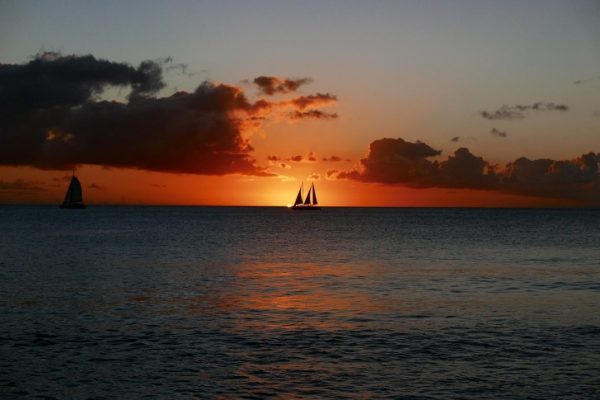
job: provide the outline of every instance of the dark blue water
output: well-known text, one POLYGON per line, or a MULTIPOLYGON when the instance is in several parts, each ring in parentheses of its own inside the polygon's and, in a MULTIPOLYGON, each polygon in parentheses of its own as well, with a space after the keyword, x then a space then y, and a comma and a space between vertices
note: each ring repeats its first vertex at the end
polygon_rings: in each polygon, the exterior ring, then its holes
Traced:
POLYGON ((366 209, 326 209, 316 212, 297 212, 279 208, 94 207, 81 211, 48 207, 2 206, 0 212, 0 397, 13 398, 280 398, 587 399, 600 397, 600 210, 366 209))

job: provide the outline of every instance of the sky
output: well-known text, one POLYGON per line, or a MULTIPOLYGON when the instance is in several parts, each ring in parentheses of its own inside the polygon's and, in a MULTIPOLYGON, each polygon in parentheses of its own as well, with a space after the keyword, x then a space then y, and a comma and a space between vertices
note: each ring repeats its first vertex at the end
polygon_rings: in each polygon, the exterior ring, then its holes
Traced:
POLYGON ((300 185, 314 183, 322 206, 447 206, 502 207, 600 206, 600 3, 594 0, 568 1, 214 1, 0 1, 0 192, 0 203, 61 203, 74 167, 82 183, 86 204, 287 205, 293 201, 300 185))

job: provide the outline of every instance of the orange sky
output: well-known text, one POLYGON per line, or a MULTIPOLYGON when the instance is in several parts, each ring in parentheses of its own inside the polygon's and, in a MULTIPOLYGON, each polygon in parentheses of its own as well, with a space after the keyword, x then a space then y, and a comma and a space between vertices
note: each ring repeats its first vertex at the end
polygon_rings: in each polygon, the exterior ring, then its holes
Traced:
POLYGON ((0 117, 0 203, 60 203, 68 186, 69 166, 76 164, 87 204, 261 205, 282 207, 292 202, 301 183, 314 180, 321 206, 432 206, 501 207, 600 206, 600 110, 598 106, 600 55, 597 48, 599 5, 588 1, 560 2, 533 1, 526 4, 462 2, 385 2, 378 4, 325 2, 260 4, 253 2, 190 2, 174 8, 167 4, 145 5, 143 14, 136 3, 74 3, 58 6, 53 2, 9 2, 1 7, 0 108, 6 111, 0 117), (382 145, 373 153, 370 145, 382 145))
MULTIPOLYGON (((76 171, 84 189, 84 201, 89 204, 168 205, 237 205, 260 206, 286 206, 292 203, 300 185, 300 179, 294 178, 294 169, 286 170, 290 178, 268 178, 237 175, 227 176, 211 176, 157 173, 128 169, 123 170, 93 166, 83 166, 76 171)), ((463 190, 443 188, 413 189, 398 185, 387 185, 340 180, 321 179, 315 182, 319 202, 324 206, 390 206, 423 207, 512 207, 567 206, 577 204, 566 200, 544 199, 477 190, 463 190)), ((21 191, 6 191, 2 193, 2 203, 31 203, 60 204, 69 183, 70 173, 57 171, 42 171, 32 168, 14 168, 0 167, 0 176, 18 176, 27 181, 36 182, 41 190, 21 191)), ((307 171, 319 171, 327 168, 330 163, 313 163, 301 168, 307 171)), ((305 179, 305 190, 311 182, 305 179)))
MULTIPOLYGON (((254 148, 249 154, 255 161, 255 166, 275 176, 267 177, 234 173, 219 175, 156 172, 139 169, 81 164, 77 166, 76 173, 83 185, 85 202, 89 204, 286 206, 292 203, 302 181, 306 188, 315 183, 320 204, 324 206, 390 206, 413 207, 531 207, 578 206, 578 201, 508 194, 501 191, 462 189, 447 187, 411 188, 402 183, 385 184, 337 178, 330 171, 362 171, 361 159, 368 156, 367 136, 359 133, 367 128, 370 121, 356 118, 355 106, 333 101, 313 101, 314 107, 321 108, 334 115, 341 111, 341 117, 324 120, 294 120, 286 112, 290 99, 303 97, 293 92, 271 97, 262 96, 243 85, 234 90, 249 91, 250 101, 266 100, 272 104, 271 108, 253 115, 239 126, 241 134, 254 148), (260 119, 256 122, 252 118, 258 115, 260 119)), ((38 169, 33 167, 18 167, 0 166, 0 203, 42 203, 57 204, 61 202, 70 178, 70 171, 38 169)), ((395 123, 396 130, 415 143, 421 142, 407 133, 423 122, 433 105, 425 101, 416 107, 422 110, 395 123)), ((432 158, 442 162, 462 144, 442 141, 433 137, 433 147, 440 150, 440 155, 432 158)), ((363 118, 377 119, 378 107, 368 106, 362 109, 363 118)), ((246 114, 237 112, 234 117, 244 119, 246 114)), ((388 129, 385 122, 380 126, 384 132, 388 129)), ((56 140, 53 135, 49 135, 47 141, 56 140)), ((204 161, 201 156, 197 159, 200 166, 204 161)), ((470 145, 481 146, 476 140, 470 145)))

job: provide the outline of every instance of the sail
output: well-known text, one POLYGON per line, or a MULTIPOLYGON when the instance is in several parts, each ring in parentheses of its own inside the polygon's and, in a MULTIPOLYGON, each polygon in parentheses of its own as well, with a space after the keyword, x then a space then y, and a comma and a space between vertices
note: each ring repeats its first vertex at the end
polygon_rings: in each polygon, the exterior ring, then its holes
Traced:
POLYGON ((70 184, 66 193, 63 203, 63 205, 66 205, 70 203, 71 194, 72 190, 72 185, 70 184))
POLYGON ((309 191, 304 202, 304 205, 310 205, 310 200, 312 188, 312 186, 310 190, 309 188, 309 191))
POLYGON ((291 208, 295 210, 319 210, 320 208, 318 205, 314 183, 312 183, 307 193, 304 192, 304 188, 302 184, 294 202, 293 206, 291 208))
POLYGON ((300 188, 298 194, 294 203, 294 207, 295 206, 299 204, 302 204, 302 193, 301 195, 302 188, 300 188))
POLYGON ((70 184, 63 203, 67 205, 75 203, 82 203, 82 190, 81 185, 78 179, 74 175, 71 180, 70 184))

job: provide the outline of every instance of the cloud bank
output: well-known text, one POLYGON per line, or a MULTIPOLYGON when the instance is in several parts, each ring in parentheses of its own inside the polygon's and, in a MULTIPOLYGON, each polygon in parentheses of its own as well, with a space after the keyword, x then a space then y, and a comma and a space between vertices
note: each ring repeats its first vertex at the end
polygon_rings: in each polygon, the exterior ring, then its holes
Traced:
MULTIPOLYGON (((0 115, 0 165, 19 166, 31 166, 43 169, 69 169, 78 164, 88 164, 166 172, 220 175, 233 173, 262 176, 274 176, 266 168, 258 165, 252 156, 253 149, 249 142, 250 131, 258 127, 269 117, 276 116, 288 121, 299 118, 328 119, 318 114, 317 108, 324 104, 331 104, 336 99, 321 99, 321 93, 273 103, 265 99, 249 100, 242 89, 232 85, 203 82, 192 92, 179 92, 167 97, 157 97, 158 91, 166 86, 163 77, 163 61, 144 61, 136 67, 123 63, 99 59, 91 55, 81 56, 65 56, 55 53, 43 53, 24 64, 0 64, 0 106, 3 111, 0 115), (131 89, 125 101, 101 101, 97 97, 110 87, 123 87, 131 89), (302 113, 301 117, 295 116, 296 111, 302 113)), ((309 81, 305 79, 279 82, 273 90, 282 91, 277 85, 282 85, 286 93, 309 81)))
POLYGON ((578 200, 587 205, 600 206, 600 176, 599 172, 600 154, 591 152, 571 160, 558 160, 546 159, 530 160, 523 157, 500 168, 473 154, 466 148, 460 148, 442 162, 428 159, 438 156, 442 153, 419 141, 412 143, 399 138, 395 139, 385 138, 371 142, 366 158, 361 159, 359 168, 341 172, 329 171, 327 176, 336 175, 338 179, 351 179, 366 182, 375 182, 387 184, 402 184, 415 188, 436 187, 491 190, 523 195, 564 199, 578 200))

